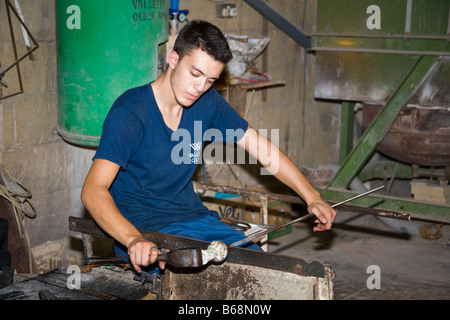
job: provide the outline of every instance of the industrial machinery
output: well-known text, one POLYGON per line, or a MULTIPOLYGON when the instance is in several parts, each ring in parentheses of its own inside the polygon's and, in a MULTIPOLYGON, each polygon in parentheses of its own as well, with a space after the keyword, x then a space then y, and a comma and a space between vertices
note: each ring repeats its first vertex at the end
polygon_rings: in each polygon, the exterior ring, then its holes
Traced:
MULTIPOLYGON (((448 84, 450 76, 450 37, 449 0, 401 0, 397 1, 379 0, 374 1, 360 0, 318 0, 317 29, 311 40, 311 50, 315 51, 316 59, 315 98, 320 99, 334 100, 342 102, 340 167, 331 182, 321 192, 326 199, 339 201, 347 197, 348 188, 355 179, 365 182, 375 179, 417 179, 423 177, 434 180, 433 186, 445 193, 449 191, 448 181, 450 176, 450 88, 448 84), (355 110, 358 106, 362 109, 363 119, 361 125, 362 133, 354 147, 355 110), (376 151, 384 157, 378 160, 373 157, 376 151)), ((450 207, 448 201, 436 202, 379 195, 362 199, 360 205, 394 211, 406 211, 416 218, 441 222, 450 222, 450 207)))

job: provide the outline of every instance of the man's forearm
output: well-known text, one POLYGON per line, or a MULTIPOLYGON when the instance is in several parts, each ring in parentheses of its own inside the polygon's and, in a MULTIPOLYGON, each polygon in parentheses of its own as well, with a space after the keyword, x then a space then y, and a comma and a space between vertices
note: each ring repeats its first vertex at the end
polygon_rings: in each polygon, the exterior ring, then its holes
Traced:
POLYGON ((307 204, 310 204, 322 198, 319 193, 309 182, 301 172, 289 158, 280 150, 279 151, 278 159, 273 161, 278 161, 278 169, 274 176, 280 181, 292 189, 304 199, 307 204))
POLYGON ((316 189, 310 184, 301 172, 289 158, 273 143, 268 139, 261 135, 250 126, 242 140, 237 143, 244 148, 264 166, 270 174, 299 194, 304 199, 307 204, 314 202, 321 199, 320 195, 316 189))
POLYGON ((91 187, 88 185, 83 187, 82 196, 82 201, 86 208, 90 213, 93 218, 105 232, 128 248, 128 246, 133 240, 143 236, 120 212, 114 202, 108 190, 100 188, 91 187))

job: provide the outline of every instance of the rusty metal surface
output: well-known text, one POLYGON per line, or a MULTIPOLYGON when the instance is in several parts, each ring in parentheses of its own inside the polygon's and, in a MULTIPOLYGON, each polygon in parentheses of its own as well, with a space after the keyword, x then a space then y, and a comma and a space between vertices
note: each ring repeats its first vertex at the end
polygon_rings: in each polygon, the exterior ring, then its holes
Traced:
MULTIPOLYGON (((396 121, 378 145, 376 150, 381 153, 397 160, 416 165, 436 167, 445 166, 450 166, 450 110, 443 109, 411 107, 407 105, 402 108, 396 121)), ((364 132, 381 109, 383 105, 373 104, 363 104, 363 118, 362 129, 364 132)))
POLYGON ((333 299, 332 272, 328 267, 324 277, 303 276, 286 272, 254 266, 243 265, 227 262, 220 265, 214 265, 202 270, 189 273, 181 273, 169 270, 164 274, 163 283, 162 299, 167 300, 257 300, 261 299, 268 300, 302 300, 333 299))

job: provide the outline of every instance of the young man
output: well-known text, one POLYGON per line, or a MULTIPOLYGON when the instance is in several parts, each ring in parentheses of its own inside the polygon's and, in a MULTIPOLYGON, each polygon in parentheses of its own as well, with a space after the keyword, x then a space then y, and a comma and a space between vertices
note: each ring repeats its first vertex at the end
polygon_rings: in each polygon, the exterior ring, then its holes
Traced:
MULTIPOLYGON (((142 266, 154 264, 159 253, 157 246, 144 238, 138 229, 152 230, 207 241, 221 240, 227 244, 243 239, 244 235, 221 221, 217 213, 208 210, 194 191, 191 179, 196 167, 196 156, 190 163, 175 161, 173 151, 180 142, 175 138, 177 131, 186 130, 193 136, 206 137, 205 132, 210 129, 220 132, 224 141, 236 143, 258 159, 277 178, 298 193, 308 205, 308 211, 317 216, 315 231, 329 230, 336 213, 320 196, 291 161, 268 140, 261 136, 243 119, 228 104, 211 86, 220 75, 224 67, 232 58, 228 43, 219 29, 206 21, 193 21, 182 29, 168 58, 168 69, 153 82, 127 91, 115 101, 105 121, 101 140, 82 190, 82 201, 96 222, 117 241, 116 252, 118 256, 129 254, 132 265, 139 273, 142 266), (230 132, 239 134, 230 136, 230 132)), ((200 150, 203 140, 192 142, 192 152, 200 150)), ((158 267, 165 268, 164 262, 160 262, 158 267)), ((253 244, 249 248, 258 249, 257 245, 253 244)))

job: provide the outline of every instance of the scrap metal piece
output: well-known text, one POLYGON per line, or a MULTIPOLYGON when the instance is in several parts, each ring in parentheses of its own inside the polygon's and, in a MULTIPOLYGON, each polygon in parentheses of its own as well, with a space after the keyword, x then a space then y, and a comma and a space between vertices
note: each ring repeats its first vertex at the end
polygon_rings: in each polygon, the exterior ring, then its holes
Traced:
POLYGON ((9 0, 5 0, 6 9, 9 27, 11 37, 11 41, 13 49, 15 61, 11 65, 0 71, 0 78, 4 76, 6 72, 15 66, 16 67, 19 85, 19 91, 9 94, 4 96, 0 95, 0 100, 17 95, 23 93, 23 86, 21 74, 19 64, 19 62, 26 58, 27 56, 31 56, 32 52, 39 48, 39 44, 33 36, 28 28, 21 18, 18 12, 10 2, 9 0), (11 12, 15 15, 18 21, 21 25, 24 33, 26 32, 29 37, 33 43, 34 46, 32 48, 27 45, 27 52, 20 57, 18 55, 11 17, 11 12))

